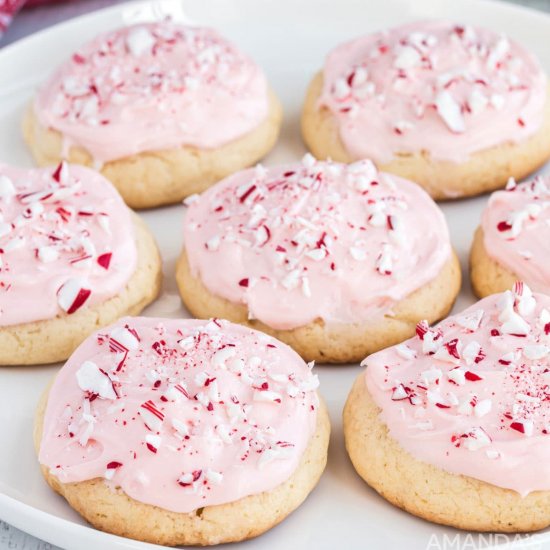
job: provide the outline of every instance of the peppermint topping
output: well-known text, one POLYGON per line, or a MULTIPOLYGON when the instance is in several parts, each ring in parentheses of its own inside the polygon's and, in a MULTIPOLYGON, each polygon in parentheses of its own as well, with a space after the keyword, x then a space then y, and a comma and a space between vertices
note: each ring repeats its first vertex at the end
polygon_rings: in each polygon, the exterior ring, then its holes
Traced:
MULTIPOLYGON (((371 356, 365 361, 368 388, 383 412, 383 417, 393 435, 411 452, 424 460, 446 468, 455 473, 473 476, 495 483, 495 471, 488 461, 509 460, 513 463, 529 453, 523 442, 527 438, 547 438, 550 424, 550 334, 546 330, 550 300, 546 295, 532 293, 525 283, 517 282, 512 289, 500 295, 490 296, 458 315, 445 320, 434 329, 424 322, 419 323, 416 337, 404 343, 371 356)), ((503 486, 522 491, 517 480, 501 480, 503 486)))
POLYGON ((460 105, 447 90, 442 90, 437 95, 435 99, 435 106, 440 116, 451 131, 457 133, 463 133, 465 130, 465 124, 460 105))
POLYGON ((540 128, 546 96, 545 74, 536 59, 519 45, 486 29, 457 25, 444 21, 421 21, 363 37, 337 47, 329 56, 324 68, 321 101, 335 116, 345 148, 356 158, 371 158, 379 162, 389 161, 398 153, 419 153, 426 150, 434 158, 456 161, 463 160, 473 153, 508 141, 519 141, 533 134, 540 128))
POLYGON ((224 496, 226 480, 230 488, 243 487, 244 492, 256 484, 282 483, 294 471, 316 425, 318 379, 294 351, 269 336, 220 320, 203 321, 139 318, 127 318, 87 340, 62 370, 52 390, 46 422, 49 437, 42 442, 41 462, 58 467, 54 470, 61 480, 70 480, 74 468, 91 479, 99 476, 114 482, 130 495, 174 510, 189 511, 210 503, 238 499, 242 494, 224 496), (61 395, 62 411, 54 412, 57 392, 61 395))
POLYGON ((99 37, 96 41, 84 47, 81 54, 66 68, 68 75, 59 84, 59 89, 52 108, 63 112, 62 118, 73 123, 80 122, 92 127, 99 125, 107 126, 113 122, 110 116, 119 107, 132 104, 136 97, 163 97, 168 98, 172 95, 182 97, 202 85, 215 83, 218 87, 230 89, 231 83, 226 81, 226 74, 245 64, 245 58, 213 32, 206 29, 185 27, 165 22, 152 24, 140 24, 99 37), (165 62, 178 54, 178 64, 165 62))
POLYGON ((138 26, 129 31, 126 37, 126 45, 131 54, 135 57, 140 57, 145 54, 151 55, 154 46, 156 45, 156 40, 152 33, 146 27, 138 26))
POLYGON ((74 313, 82 307, 88 299, 91 294, 91 289, 88 281, 81 279, 71 278, 59 288, 57 294, 59 307, 68 314, 74 313))
POLYGON ((0 174, 0 199, 7 200, 17 193, 14 185, 10 178, 6 175, 0 174))
POLYGON ((92 361, 85 361, 80 367, 76 374, 76 379, 81 390, 87 395, 97 396, 104 399, 108 399, 112 400, 117 398, 117 394, 114 388, 113 382, 107 373, 102 370, 92 361))
POLYGON ((519 184, 508 185, 506 190, 493 193, 482 217, 482 225, 484 240, 484 247, 490 257, 507 269, 521 276, 539 291, 550 292, 550 265, 545 261, 547 241, 550 236, 550 179, 545 176, 539 176, 530 181, 519 184))
POLYGON ((104 162, 144 151, 179 147, 183 143, 203 148, 217 147, 252 130, 266 117, 269 105, 266 82, 263 73, 251 60, 216 32, 207 28, 185 26, 169 21, 140 23, 102 34, 84 46, 57 71, 39 93, 35 105, 37 115, 42 125, 55 128, 89 151, 97 162, 104 162), (193 105, 193 114, 189 114, 189 105, 193 105))
POLYGON ((26 170, 0 166, 0 326, 4 326, 40 320, 64 313, 70 315, 91 304, 109 298, 123 287, 135 269, 136 251, 128 210, 112 186, 98 174, 82 167, 70 166, 63 162, 54 168, 26 170), (105 223, 113 216, 117 217, 111 231, 106 231, 105 223))
POLYGON ((300 164, 276 168, 247 170, 228 178, 190 204, 186 219, 185 236, 187 257, 193 270, 210 274, 202 279, 210 290, 234 302, 247 304, 252 317, 272 325, 293 322, 298 326, 320 317, 329 321, 333 315, 342 322, 346 316, 355 322, 389 308, 399 295, 406 295, 426 280, 431 280, 449 258, 450 248, 445 223, 430 201, 407 182, 379 172, 369 160, 348 165, 317 161, 307 154, 300 164), (342 293, 342 299, 332 300, 330 288, 342 293), (227 264, 225 270, 213 269, 222 261, 227 264), (226 263, 223 258, 239 258, 226 263), (285 309, 284 316, 277 311, 281 307, 285 309), (295 305, 290 313, 288 306, 291 302, 295 305))

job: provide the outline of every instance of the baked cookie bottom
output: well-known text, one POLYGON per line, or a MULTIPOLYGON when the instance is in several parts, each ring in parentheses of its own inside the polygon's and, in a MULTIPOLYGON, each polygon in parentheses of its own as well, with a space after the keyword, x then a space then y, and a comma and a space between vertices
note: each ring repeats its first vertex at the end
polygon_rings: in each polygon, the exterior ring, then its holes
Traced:
POLYGON ((517 492, 501 488, 470 477, 450 473, 415 458, 401 447, 398 442, 389 435, 387 427, 379 418, 380 410, 369 395, 363 372, 357 379, 348 397, 343 414, 345 442, 348 453, 357 472, 371 487, 392 504, 410 513, 429 521, 472 531, 525 532, 538 530, 550 525, 550 491, 533 492, 523 498, 517 492))
MULTIPOLYGON (((270 491, 248 496, 236 501, 225 504, 200 508, 190 513, 177 513, 134 500, 120 490, 110 489, 103 479, 99 478, 83 482, 64 484, 59 481, 42 465, 43 475, 50 486, 67 500, 72 507, 96 528, 113 534, 160 545, 210 545, 240 541, 258 536, 281 522, 302 503, 317 484, 326 466, 330 429, 330 421, 326 407, 320 399, 316 428, 296 470, 288 480, 270 491)), ((37 408, 34 431, 35 449, 39 449, 48 392, 46 390, 37 408)))
POLYGON ((124 288, 119 293, 103 302, 89 307, 85 306, 71 315, 63 313, 54 318, 16 325, 0 327, 0 365, 24 365, 54 363, 67 359, 81 342, 85 340, 91 333, 125 315, 137 315, 156 298, 160 290, 162 276, 160 256, 154 238, 145 224, 137 215, 133 214, 138 259, 136 269, 124 288))
MULTIPOLYGON (((279 101, 271 90, 269 96, 269 113, 265 120, 251 132, 216 149, 201 149, 189 146, 185 146, 174 149, 146 152, 104 163, 100 172, 113 183, 129 206, 138 209, 154 207, 179 202, 189 195, 201 192, 219 180, 237 171, 254 164, 269 152, 277 140, 282 120, 282 109, 279 101)), ((61 133, 53 129, 42 127, 37 118, 31 105, 25 115, 23 122, 23 136, 35 160, 39 166, 55 165, 62 160, 63 140, 61 133)), ((64 160, 94 168, 94 163, 90 154, 84 148, 73 146, 64 160)))
MULTIPOLYGON (((482 227, 478 227, 475 233, 470 253, 470 277, 473 290, 477 297, 482 298, 492 294, 503 292, 512 288, 514 283, 522 278, 510 271, 495 260, 488 254, 484 244, 484 235, 482 227)), ((531 284, 526 279, 525 283, 531 284)))
MULTIPOLYGON (((443 200, 478 195, 503 187, 510 177, 521 180, 544 164, 550 157, 550 91, 545 109, 543 124, 539 131, 528 139, 519 143, 507 143, 472 154, 465 163, 457 163, 431 159, 429 151, 397 154, 390 163, 376 163, 380 171, 392 173, 418 183, 436 200, 443 200)), ((301 122, 303 139, 314 156, 320 159, 330 158, 336 161, 349 163, 358 160, 350 155, 341 141, 337 122, 329 109, 317 106, 323 85, 323 77, 321 72, 313 78, 306 95, 301 122)))
POLYGON ((370 322, 349 324, 326 324, 320 319, 301 327, 289 330, 276 330, 257 320, 249 320, 247 308, 210 293, 199 278, 194 276, 191 272, 185 251, 183 251, 177 263, 176 278, 181 296, 185 305, 194 316, 200 318, 220 317, 267 333, 289 345, 294 349, 307 361, 314 361, 324 363, 347 363, 360 361, 369 354, 398 343, 414 335, 417 323, 424 318, 433 323, 445 317, 451 309, 460 289, 461 275, 459 261, 454 252, 435 279, 412 293, 393 307, 391 312, 370 322))

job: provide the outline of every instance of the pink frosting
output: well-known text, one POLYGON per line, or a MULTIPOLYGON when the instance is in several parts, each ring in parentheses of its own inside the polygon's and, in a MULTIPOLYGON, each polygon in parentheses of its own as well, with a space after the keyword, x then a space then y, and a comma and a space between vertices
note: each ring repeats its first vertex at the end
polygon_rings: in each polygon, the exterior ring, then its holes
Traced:
POLYGON ((435 204, 419 186, 403 179, 378 172, 370 161, 362 161, 349 165, 316 161, 307 154, 302 163, 267 169, 260 166, 234 174, 196 198, 186 201, 189 205, 184 228, 185 247, 191 269, 211 293, 248 307, 249 315, 277 329, 290 329, 307 324, 319 318, 328 323, 350 323, 376 319, 389 311, 396 302, 435 278, 451 254, 448 231, 443 215, 435 204))
POLYGON ((525 281, 536 291, 550 294, 550 266, 548 250, 548 244, 550 240, 550 176, 536 177, 532 182, 517 185, 511 179, 505 191, 500 191, 492 194, 482 217, 482 225, 484 236, 484 246, 489 256, 525 281))
POLYGON ((201 507, 232 502, 249 495, 271 490, 287 480, 295 471, 315 429, 318 401, 316 391, 318 380, 303 360, 289 347, 263 333, 216 319, 209 321, 143 318, 126 318, 90 337, 79 347, 59 373, 49 395, 39 459, 63 483, 102 478, 136 500, 176 512, 189 512, 201 507))
POLYGON ((206 149, 218 147, 251 131, 266 118, 269 106, 266 80, 261 69, 229 42, 212 29, 187 27, 166 21, 132 26, 101 35, 83 47, 58 69, 38 93, 35 103, 35 112, 42 125, 53 128, 62 133, 66 141, 65 148, 73 144, 84 147, 98 161, 108 161, 147 151, 159 150, 188 145, 206 149))
POLYGON ((432 329, 424 321, 417 326, 417 336, 403 343, 370 356, 364 362, 367 367, 365 379, 368 390, 381 410, 380 418, 388 426, 390 435, 406 450, 418 459, 455 474, 463 474, 524 495, 537 490, 550 490, 550 296, 533 294, 524 283, 516 283, 513 290, 485 298, 458 315, 450 317, 432 329))
POLYGON ((62 164, 56 168, 36 169, 18 169, 0 163, 0 326, 14 325, 52 318, 64 312, 71 315, 81 307, 100 303, 113 296, 123 288, 135 270, 137 258, 135 238, 130 212, 112 185, 98 173, 82 167, 62 164))
POLYGON ((444 21, 421 21, 363 37, 339 46, 329 54, 324 69, 324 86, 319 104, 329 108, 337 120, 341 138, 348 152, 356 158, 370 157, 376 162, 389 162, 399 153, 429 152, 432 158, 460 162, 466 160, 472 153, 508 142, 519 142, 533 135, 541 127, 546 99, 546 78, 537 59, 519 44, 489 30, 459 25, 444 21))

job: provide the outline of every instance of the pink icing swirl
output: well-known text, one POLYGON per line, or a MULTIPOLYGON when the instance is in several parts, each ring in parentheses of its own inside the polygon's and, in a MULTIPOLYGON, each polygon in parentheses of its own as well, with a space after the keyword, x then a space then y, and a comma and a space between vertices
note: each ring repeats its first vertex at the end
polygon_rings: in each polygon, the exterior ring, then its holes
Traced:
POLYGON ((533 294, 524 283, 516 283, 513 290, 485 298, 458 315, 452 316, 432 329, 424 321, 417 326, 417 336, 403 343, 370 356, 363 362, 367 367, 365 378, 368 390, 381 410, 380 419, 388 426, 390 435, 406 450, 418 459, 455 474, 463 474, 524 495, 537 490, 550 490, 550 467, 548 459, 550 440, 550 296, 533 294))
POLYGON ((213 294, 248 307, 249 315, 277 329, 292 329, 320 318, 329 323, 361 322, 384 314, 398 301, 435 278, 451 254, 448 231, 442 212, 419 186, 397 177, 378 172, 369 160, 348 165, 316 161, 308 154, 301 164, 266 169, 261 166, 235 174, 203 193, 200 198, 190 198, 184 229, 185 247, 191 270, 213 294))
POLYGON ((69 145, 83 146, 98 161, 108 161, 147 151, 159 150, 189 145, 205 149, 218 147, 245 134, 258 126, 268 114, 267 82, 261 69, 229 42, 211 29, 188 27, 166 22, 140 24, 103 34, 84 46, 56 71, 39 92, 34 105, 36 114, 41 124, 61 132, 69 145))
POLYGON ((129 210, 111 184, 97 172, 78 166, 70 166, 63 163, 56 168, 38 169, 18 169, 0 163, 0 326, 14 325, 53 318, 63 312, 72 314, 81 307, 100 303, 113 296, 123 288, 135 270, 137 255, 133 225, 129 210))
POLYGON ((421 21, 366 36, 339 46, 329 54, 324 69, 324 85, 319 104, 328 107, 337 120, 341 138, 347 150, 356 158, 371 158, 376 162, 389 162, 399 153, 415 153, 426 151, 435 159, 462 162, 475 152, 509 142, 519 142, 533 135, 541 127, 546 99, 546 77, 537 59, 517 43, 486 29, 457 25, 444 21, 421 21))
POLYGON ((550 294, 550 264, 548 260, 548 243, 550 239, 550 176, 541 176, 529 182, 518 185, 511 179, 506 190, 493 193, 482 216, 482 226, 484 238, 484 246, 488 255, 504 267, 525 281, 536 291, 550 294))
POLYGON ((295 470, 316 426, 318 381, 304 361, 286 345, 262 333, 216 319, 207 321, 145 318, 126 318, 90 337, 76 351, 59 373, 49 395, 39 458, 63 484, 102 477, 136 500, 176 512, 190 512, 200 507, 232 502, 249 495, 270 490, 287 480, 295 470))

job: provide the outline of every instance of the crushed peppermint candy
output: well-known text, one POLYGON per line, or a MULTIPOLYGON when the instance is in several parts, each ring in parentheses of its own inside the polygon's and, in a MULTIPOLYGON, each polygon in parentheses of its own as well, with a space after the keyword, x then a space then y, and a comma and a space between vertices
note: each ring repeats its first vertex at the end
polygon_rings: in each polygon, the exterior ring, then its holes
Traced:
POLYGON ((517 282, 510 291, 485 298, 458 315, 449 317, 433 329, 424 322, 418 324, 416 337, 405 342, 372 355, 365 360, 367 389, 380 409, 392 436, 409 452, 419 459, 451 472, 472 477, 525 494, 535 490, 548 490, 550 486, 543 475, 531 476, 543 462, 546 438, 550 436, 550 330, 550 299, 547 295, 533 293, 525 283, 517 282), (507 465, 514 465, 514 476, 510 476, 507 465), (504 470, 494 463, 497 457, 504 470))
POLYGON ((210 291, 233 302, 247 305, 251 317, 276 328, 294 328, 318 319, 357 322, 384 314, 395 302, 434 278, 449 259, 451 251, 446 223, 434 203, 410 182, 378 171, 372 162, 365 160, 348 165, 318 160, 307 154, 300 163, 278 167, 246 170, 233 175, 208 190, 188 205, 184 234, 186 255, 193 272, 199 273, 210 291))
POLYGON ((183 143, 200 148, 217 148, 252 131, 266 118, 269 108, 268 86, 261 68, 214 29, 184 25, 168 19, 162 21, 129 25, 103 33, 84 45, 63 63, 39 91, 34 104, 34 111, 42 126, 54 128, 76 144, 86 149, 99 164, 145 151, 179 148, 183 143))
POLYGON ((463 163, 471 154, 508 142, 519 142, 535 134, 541 127, 546 99, 546 77, 537 59, 519 44, 488 29, 457 24, 447 21, 427 20, 412 23, 364 36, 336 47, 327 58, 323 72, 323 88, 318 105, 329 109, 335 119, 345 148, 353 158, 370 158, 380 163, 390 162, 399 154, 429 153, 432 158, 463 163))
POLYGON ((538 291, 550 293, 550 264, 546 261, 548 240, 550 239, 550 177, 542 175, 524 183, 508 185, 506 191, 498 191, 492 194, 482 216, 483 246, 490 258, 507 270, 514 273, 538 291))
POLYGON ((316 428, 318 378, 311 369, 291 348, 264 334, 217 319, 207 321, 143 318, 126 318, 90 337, 69 360, 57 377, 50 394, 39 460, 64 482, 101 477, 120 488, 133 498, 177 512, 188 512, 204 506, 237 500, 246 495, 270 489, 286 480, 294 471, 316 428))
POLYGON ((132 220, 129 211, 112 185, 99 174, 86 168, 61 162, 57 167, 40 169, 18 169, 0 163, 0 327, 48 319, 61 314, 73 315, 82 309, 105 300, 120 292, 136 269, 137 253, 132 220))

